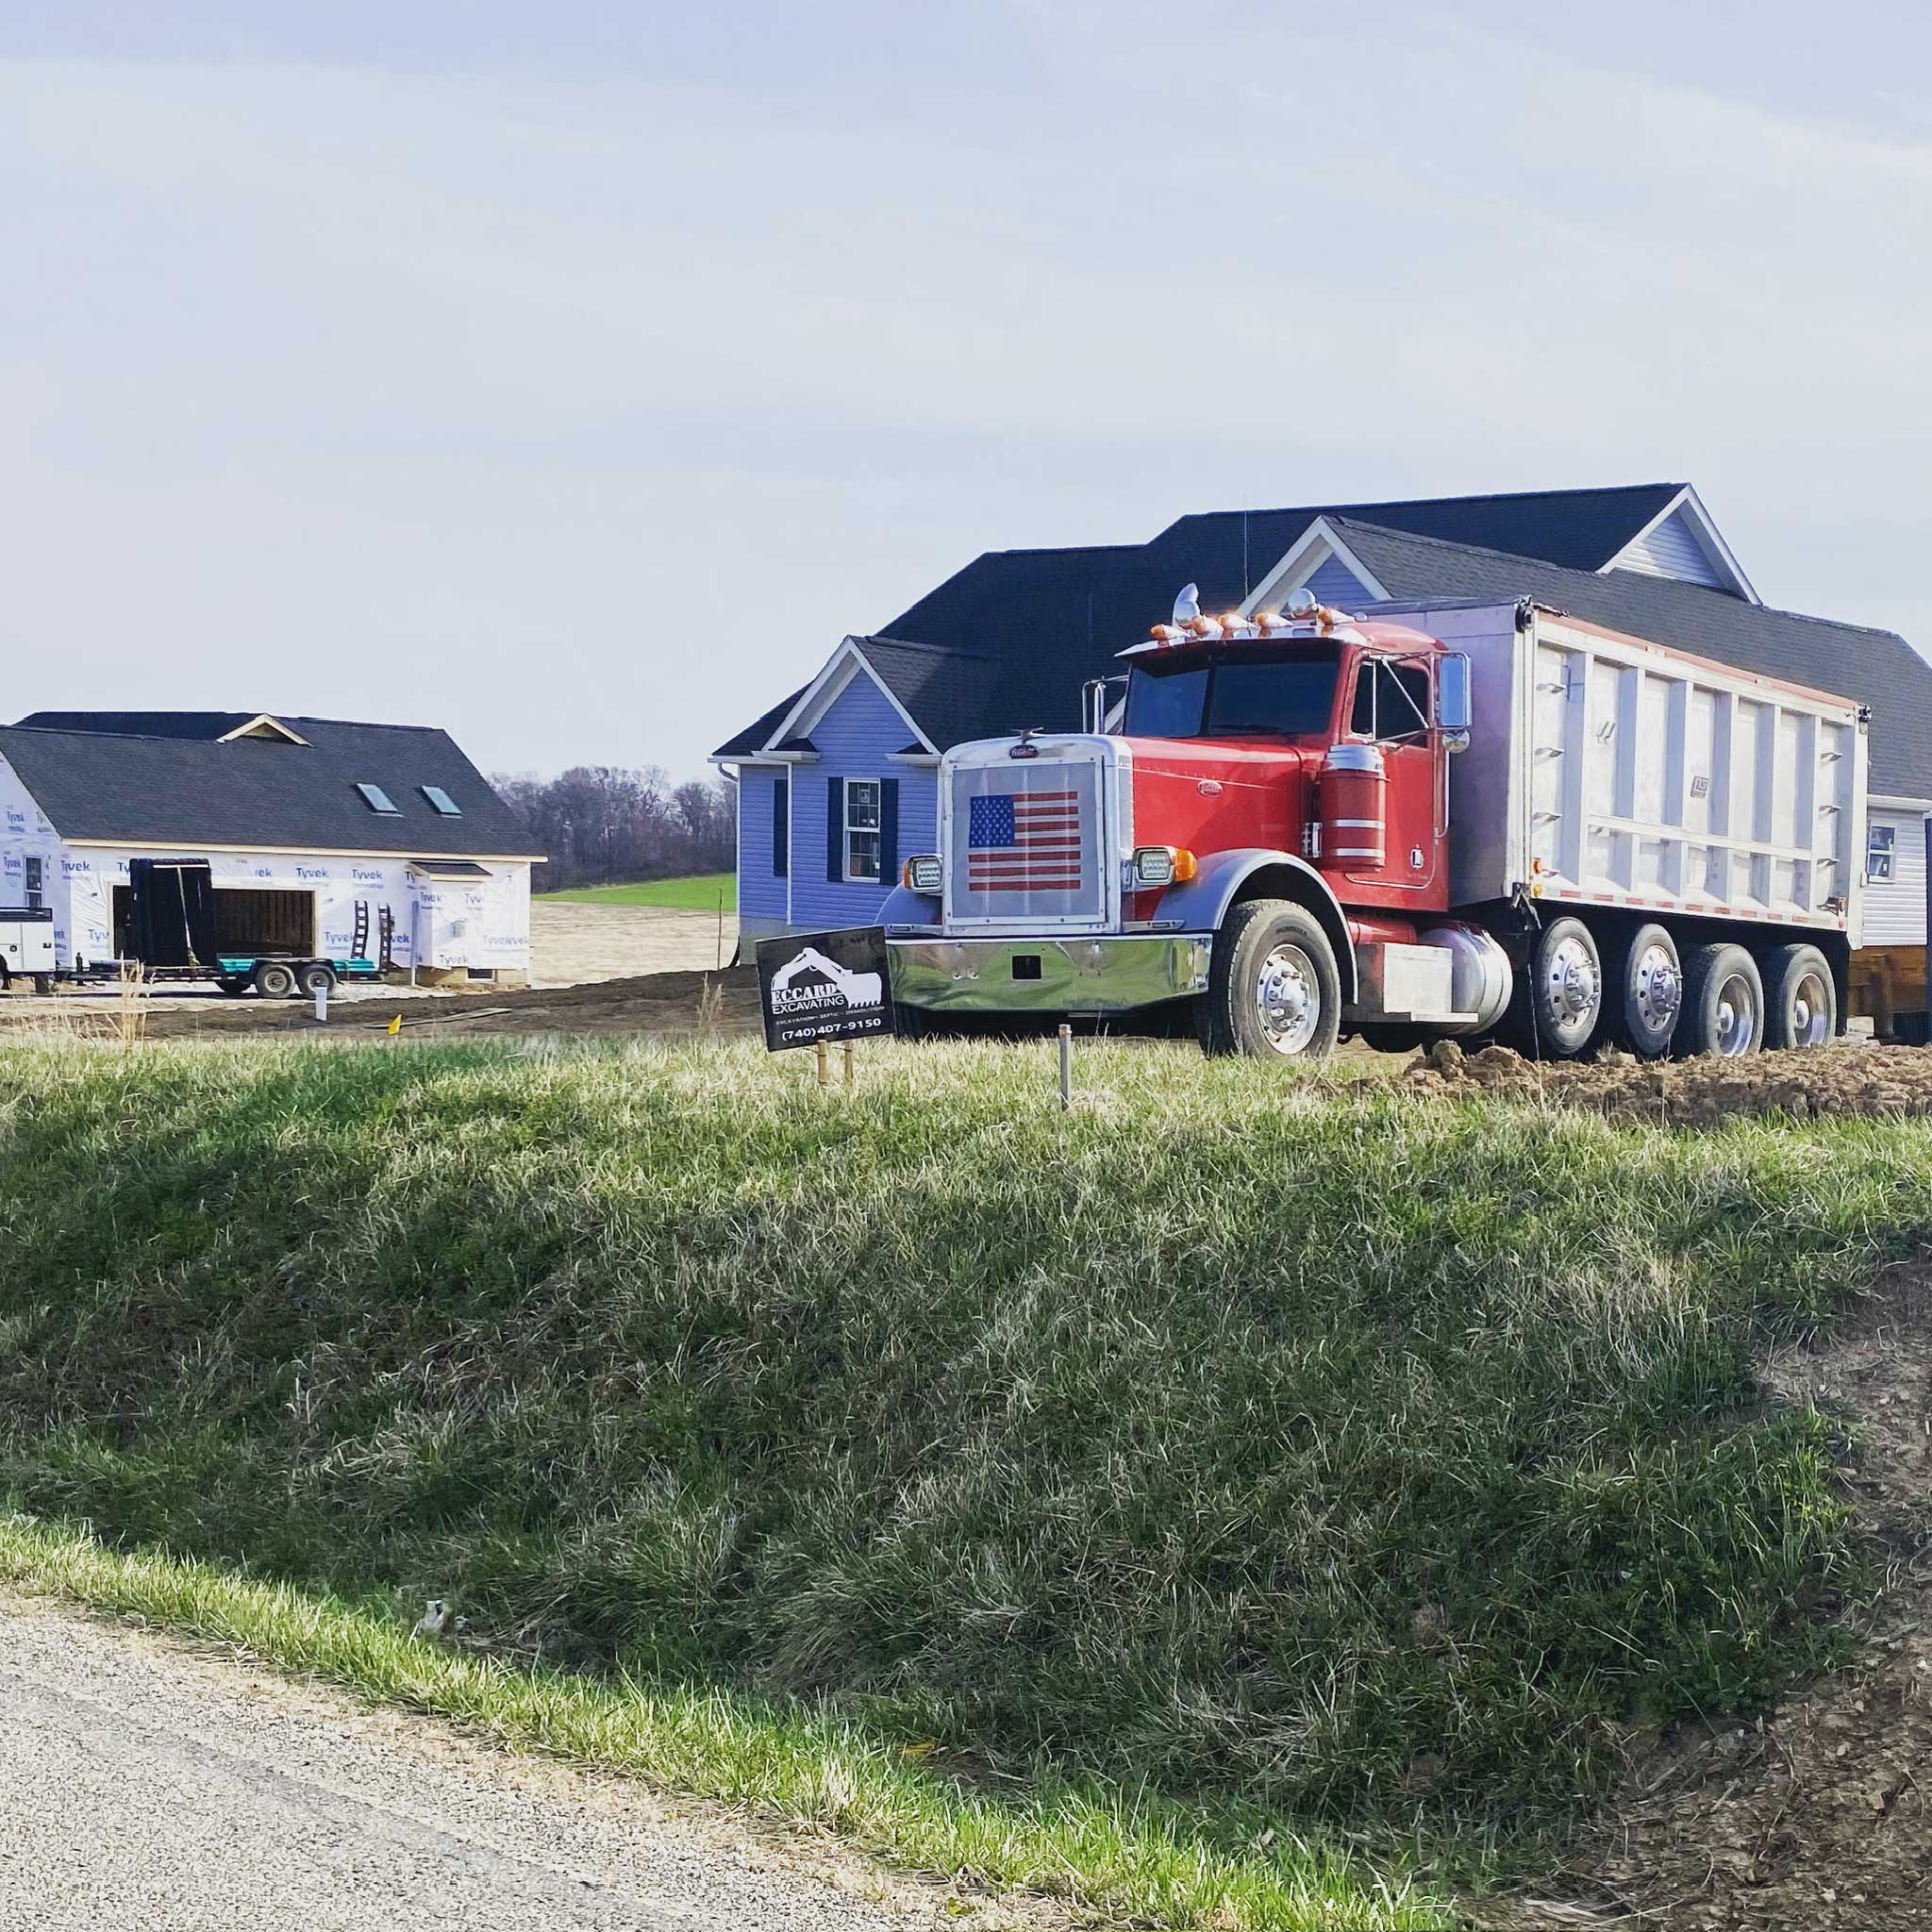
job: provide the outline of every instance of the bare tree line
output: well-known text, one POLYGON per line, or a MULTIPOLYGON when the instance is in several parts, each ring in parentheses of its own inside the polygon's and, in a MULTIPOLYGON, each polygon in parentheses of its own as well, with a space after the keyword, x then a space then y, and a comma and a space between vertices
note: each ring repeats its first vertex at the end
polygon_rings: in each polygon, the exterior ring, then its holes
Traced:
POLYGON ((727 871, 735 866, 737 789, 723 777, 674 785, 661 767, 641 768, 575 767, 549 779, 527 774, 492 775, 491 785, 527 824, 540 849, 549 853, 544 890, 727 871))

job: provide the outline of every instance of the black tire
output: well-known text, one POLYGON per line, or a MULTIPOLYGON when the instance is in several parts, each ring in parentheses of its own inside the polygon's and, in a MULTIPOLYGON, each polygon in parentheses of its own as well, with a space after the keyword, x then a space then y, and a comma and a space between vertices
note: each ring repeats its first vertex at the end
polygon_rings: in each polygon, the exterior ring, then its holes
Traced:
POLYGON ((1811 944, 1796 943, 1774 949, 1762 961, 1766 1045, 1778 1050, 1806 1049, 1829 1043, 1838 1031, 1838 1000, 1834 975, 1823 953, 1811 944))
POLYGON ((1603 1011, 1604 974, 1600 951, 1593 934, 1580 920, 1568 916, 1557 919, 1541 931, 1532 950, 1528 972, 1529 1003, 1540 1050, 1548 1058, 1568 1059, 1584 1052, 1597 1033, 1603 1011))
POLYGON ((218 977, 216 983, 218 990, 222 994, 233 997, 246 994, 252 991, 252 980, 246 975, 225 974, 218 977))
POLYGON ((252 975, 252 983, 258 992, 267 998, 284 998, 292 996, 296 990, 295 971, 291 963, 281 960, 263 960, 257 965, 252 975))
POLYGON ((1258 898, 1239 903, 1230 911, 1213 944, 1209 989, 1198 998, 1197 1016, 1200 1042, 1209 1055, 1240 1054, 1267 1061, 1320 1058, 1332 1052, 1339 1035, 1341 1007, 1340 973, 1330 942, 1313 914, 1300 905, 1281 899, 1258 898))
POLYGON ((47 997, 53 991, 53 980, 50 974, 33 974, 31 982, 35 994, 47 997))
POLYGON ((1677 1033, 1678 1051, 1690 1056, 1741 1057, 1758 1050, 1763 1041, 1765 1005, 1763 984, 1755 960, 1744 947, 1730 942, 1693 947, 1684 957, 1684 1002, 1677 1033))
POLYGON ((298 985, 302 995, 311 999, 318 991, 326 991, 332 993, 338 982, 337 974, 326 962, 311 962, 299 969, 298 985))
POLYGON ((1632 1053, 1645 1058, 1662 1058, 1669 1052, 1683 1011, 1683 971, 1678 950, 1670 932, 1663 925, 1648 922, 1635 930, 1619 956, 1618 996, 1611 1008, 1616 1039, 1632 1053))

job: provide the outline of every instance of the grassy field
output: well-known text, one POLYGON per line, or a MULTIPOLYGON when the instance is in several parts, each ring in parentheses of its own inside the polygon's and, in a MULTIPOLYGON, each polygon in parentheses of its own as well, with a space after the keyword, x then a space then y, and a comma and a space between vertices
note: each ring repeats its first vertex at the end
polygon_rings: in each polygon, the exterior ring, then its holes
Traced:
POLYGON ((1916 1126, 1845 1121, 1674 1135, 1490 1103, 1422 1105, 1144 1045, 1083 1048, 1076 1110, 1060 1116, 1040 1050, 963 1046, 870 1049, 850 1096, 748 1046, 592 1056, 458 1046, 382 1052, 205 1047, 125 1058, 25 1047, 0 1052, 0 1489, 22 1518, 0 1533, 0 1569, 209 1628, 239 1618, 265 1654, 564 1749, 841 1828, 899 1858, 1058 1889, 1157 1924, 1439 1924, 1453 1894, 1610 1786, 1626 1727, 1745 1710, 1842 1649, 1832 1612, 1864 1585, 1831 1471, 1845 1452, 1816 1416, 1760 1409, 1752 1367, 1767 1343, 1825 1324, 1922 1232, 1932 1138, 1916 1126), (425 1595, 455 1598, 491 1655, 426 1653, 403 1634, 425 1595))
POLYGON ((586 888, 536 895, 557 902, 655 907, 714 913, 722 903, 725 913, 736 914, 736 876, 732 873, 720 874, 586 888))

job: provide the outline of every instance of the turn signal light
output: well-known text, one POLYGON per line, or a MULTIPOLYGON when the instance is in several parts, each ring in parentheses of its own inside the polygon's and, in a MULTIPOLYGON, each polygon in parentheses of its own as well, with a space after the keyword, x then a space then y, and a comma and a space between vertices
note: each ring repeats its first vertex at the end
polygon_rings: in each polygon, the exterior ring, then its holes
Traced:
POLYGON ((923 894, 938 894, 942 891, 943 869, 940 855, 918 855, 907 858, 902 868, 902 884, 907 890, 923 894))

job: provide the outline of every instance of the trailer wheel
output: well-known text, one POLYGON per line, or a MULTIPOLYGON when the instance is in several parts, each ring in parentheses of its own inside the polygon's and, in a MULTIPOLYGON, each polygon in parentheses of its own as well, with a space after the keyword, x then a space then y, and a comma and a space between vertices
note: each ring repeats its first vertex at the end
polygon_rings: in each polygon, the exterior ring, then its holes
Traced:
POLYGON ((320 991, 333 992, 338 981, 336 974, 327 962, 309 962, 299 970, 298 982, 302 994, 311 998, 320 991))
POLYGON ((1797 943, 1774 949, 1762 962, 1765 985, 1766 1043, 1775 1049, 1805 1049, 1828 1044, 1837 1032, 1837 992, 1831 969, 1821 950, 1808 944, 1797 943))
POLYGON ((1530 1003, 1538 1041, 1544 1052, 1555 1058, 1573 1058, 1585 1050, 1596 1029, 1603 1007, 1603 974, 1601 957, 1594 936, 1579 919, 1563 916, 1541 930, 1532 954, 1529 972, 1530 1003))
POLYGON ((1757 964, 1745 948, 1733 942, 1695 947, 1685 956, 1683 1011, 1679 1028, 1679 1046, 1685 1054, 1736 1058, 1757 1052, 1763 1041, 1765 1003, 1763 987, 1757 964))
POLYGON ((1623 954, 1620 1004, 1616 1030, 1621 1042, 1641 1058, 1660 1058, 1669 1051, 1683 1008, 1682 968, 1676 945, 1665 926, 1649 922, 1637 928, 1623 954))
POLYGON ((1329 941, 1312 913, 1293 902, 1259 897, 1237 904, 1230 911, 1214 942, 1208 990, 1201 995, 1197 1013, 1201 1044, 1211 1055, 1237 1053, 1265 1060, 1324 1058, 1333 1049, 1339 1036, 1341 1005, 1339 969, 1329 941))
POLYGON ((253 972, 252 982, 258 992, 268 998, 280 998, 291 996, 297 988, 294 969, 285 961, 267 960, 258 963, 253 972))

